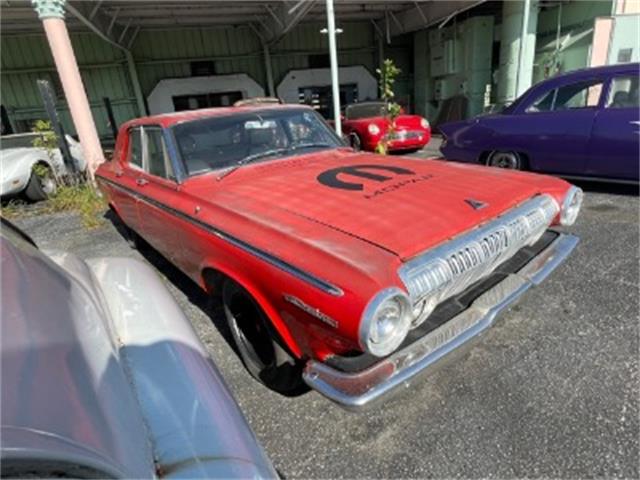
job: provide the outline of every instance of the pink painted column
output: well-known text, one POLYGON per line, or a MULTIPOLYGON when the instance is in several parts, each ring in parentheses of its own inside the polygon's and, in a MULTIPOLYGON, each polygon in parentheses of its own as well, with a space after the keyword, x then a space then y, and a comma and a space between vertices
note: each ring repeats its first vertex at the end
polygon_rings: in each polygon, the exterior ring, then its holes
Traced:
POLYGON ((104 157, 95 124, 77 64, 64 19, 64 0, 34 0, 33 3, 43 23, 44 28, 62 85, 73 122, 80 141, 83 153, 88 166, 88 172, 92 181, 94 173, 98 165, 104 161, 104 157))
POLYGON ((613 25, 614 19, 611 17, 600 17, 595 19, 591 53, 590 66, 593 67, 604 65, 607 63, 611 33, 613 29, 613 25))

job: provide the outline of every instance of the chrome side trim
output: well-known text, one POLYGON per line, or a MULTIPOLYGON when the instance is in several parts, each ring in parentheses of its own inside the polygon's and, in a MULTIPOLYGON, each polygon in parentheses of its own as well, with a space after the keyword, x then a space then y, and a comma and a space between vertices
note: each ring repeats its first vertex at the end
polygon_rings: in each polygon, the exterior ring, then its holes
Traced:
POLYGON ((165 211, 202 229, 218 237, 275 267, 307 283, 324 292, 334 296, 342 296, 343 292, 340 288, 301 269, 284 261, 265 251, 253 246, 246 242, 212 225, 208 224, 185 213, 168 206, 135 190, 128 188, 100 175, 96 175, 96 179, 106 183, 155 207, 165 211))
POLYGON ((339 324, 338 321, 329 316, 324 313, 319 309, 311 306, 294 296, 289 294, 284 294, 283 297, 286 301, 297 307, 308 314, 333 327, 334 328, 338 328, 339 324))
POLYGON ((360 372, 350 373, 341 372, 313 359, 306 364, 303 377, 309 386, 333 401, 350 410, 357 410, 388 397, 392 392, 402 386, 407 387, 416 376, 435 364, 449 353, 455 351, 482 333, 493 324, 497 314, 509 306, 531 287, 540 283, 568 256, 578 243, 578 238, 571 235, 561 234, 550 245, 519 271, 511 275, 476 299, 468 309, 414 343, 360 372))

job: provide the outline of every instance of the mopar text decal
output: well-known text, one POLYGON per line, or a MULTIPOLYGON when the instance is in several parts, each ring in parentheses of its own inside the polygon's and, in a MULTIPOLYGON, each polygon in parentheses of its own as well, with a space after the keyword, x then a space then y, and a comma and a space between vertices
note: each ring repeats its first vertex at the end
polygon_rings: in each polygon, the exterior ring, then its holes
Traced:
POLYGON ((420 182, 431 179, 434 176, 430 174, 425 174, 423 175, 415 176, 412 178, 400 181, 389 185, 384 187, 379 188, 370 193, 364 195, 364 198, 369 199, 394 191, 398 190, 408 185, 414 184, 420 182))
POLYGON ((364 197, 367 199, 373 198, 383 194, 397 190, 405 186, 433 178, 431 174, 421 175, 417 175, 411 170, 401 167, 385 165, 364 164, 339 167, 325 171, 318 175, 317 179, 320 183, 329 187, 334 188, 355 191, 361 191, 365 190, 365 183, 358 181, 348 181, 344 178, 357 177, 376 182, 387 182, 393 180, 398 176, 405 176, 409 177, 377 189, 369 193, 365 193, 364 197))

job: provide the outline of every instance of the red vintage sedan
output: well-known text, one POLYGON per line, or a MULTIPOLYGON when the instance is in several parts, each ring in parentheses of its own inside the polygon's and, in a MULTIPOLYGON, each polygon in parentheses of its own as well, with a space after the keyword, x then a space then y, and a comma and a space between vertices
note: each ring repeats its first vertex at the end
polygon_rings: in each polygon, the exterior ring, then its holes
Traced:
POLYGON ((231 332, 245 366, 259 381, 280 392, 293 393, 305 383, 335 401, 354 409, 382 398, 490 326, 498 312, 555 269, 576 245, 577 238, 554 228, 573 224, 581 205, 582 191, 559 179, 526 173, 434 161, 381 156, 347 149, 317 113, 305 106, 266 105, 198 110, 131 120, 121 128, 112 162, 102 164, 95 175, 111 206, 135 238, 142 237, 212 295, 219 294, 231 332))
POLYGON ((396 118, 394 130, 390 131, 389 122, 384 116, 385 102, 371 101, 348 105, 345 108, 342 123, 343 133, 348 139, 352 147, 357 150, 376 151, 376 148, 385 135, 389 135, 387 151, 416 151, 427 145, 431 137, 431 131, 429 123, 425 118, 417 115, 408 115, 403 112, 396 118))

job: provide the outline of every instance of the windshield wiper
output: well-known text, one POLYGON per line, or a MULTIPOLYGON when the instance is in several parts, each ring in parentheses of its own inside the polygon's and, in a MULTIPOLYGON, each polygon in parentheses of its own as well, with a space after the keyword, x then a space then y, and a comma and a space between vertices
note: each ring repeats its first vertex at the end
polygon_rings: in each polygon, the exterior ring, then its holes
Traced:
POLYGON ((319 148, 334 147, 336 146, 328 143, 303 143, 301 144, 297 144, 292 146, 291 149, 293 151, 302 149, 313 148, 319 148))
POLYGON ((279 148, 256 153, 243 158, 237 161, 235 165, 232 166, 220 174, 215 178, 219 181, 233 172, 242 166, 264 157, 275 155, 280 153, 284 153, 290 150, 286 148, 279 148))

